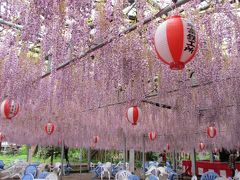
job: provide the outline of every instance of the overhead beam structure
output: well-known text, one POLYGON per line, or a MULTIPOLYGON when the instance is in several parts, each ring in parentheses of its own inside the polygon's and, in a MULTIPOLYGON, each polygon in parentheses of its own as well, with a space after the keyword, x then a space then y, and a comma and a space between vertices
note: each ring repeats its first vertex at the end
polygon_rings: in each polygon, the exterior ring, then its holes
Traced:
MULTIPOLYGON (((143 23, 137 23, 124 30, 114 37, 111 37, 107 40, 95 46, 84 52, 79 56, 67 61, 56 68, 57 71, 64 68, 69 65, 85 57, 89 54, 101 48, 110 43, 114 40, 127 34, 137 29, 137 27, 143 24, 147 24, 153 20, 164 15, 166 15, 171 11, 180 6, 189 2, 191 0, 180 0, 175 4, 173 4, 166 7, 154 15, 145 19, 144 19, 143 23)), ((142 102, 147 103, 154 105, 158 107, 169 109, 173 109, 173 107, 169 105, 154 102, 146 100, 147 99, 151 97, 157 96, 159 94, 155 94, 149 97, 147 95, 143 101, 142 99, 142 102)), ((23 26, 7 21, 6 21, 1 18, 0 19, 0 24, 6 25, 13 28, 20 30, 22 30, 23 26)), ((101 108, 115 105, 124 103, 126 102, 116 102, 118 103, 114 103, 101 106, 96 108, 101 108)), ((51 73, 52 72, 47 72, 47 73, 36 79, 33 83, 50 75, 51 73)), ((212 83, 212 81, 202 84, 204 85, 208 85, 212 83)), ((175 90, 168 91, 168 93, 174 92, 179 90, 177 89, 175 90)), ((197 87, 200 85, 196 85, 193 87, 197 87)), ((92 109, 87 109, 90 110, 96 109, 94 108, 92 109)))
POLYGON ((6 21, 1 18, 0 19, 0 24, 2 24, 10 27, 18 30, 23 30, 23 26, 17 24, 11 23, 13 22, 6 21))
MULTIPOLYGON (((56 68, 56 72, 57 71, 64 68, 69 65, 85 57, 89 54, 103 47, 112 42, 116 39, 125 35, 137 29, 138 26, 141 26, 147 24, 153 20, 157 18, 163 16, 161 15, 166 15, 170 12, 176 8, 181 6, 181 5, 185 4, 191 0, 180 0, 175 4, 173 4, 166 7, 154 15, 144 19, 143 22, 144 23, 140 22, 133 25, 119 33, 117 36, 111 37, 110 38, 82 53, 79 56, 67 61, 56 68)), ((21 30, 23 29, 23 26, 18 25, 7 21, 5 21, 2 19, 0 19, 0 24, 8 25, 9 26, 16 29, 21 30)), ((36 79, 35 81, 37 81, 40 79, 42 79, 50 75, 51 73, 52 72, 47 72, 47 73, 36 79)))

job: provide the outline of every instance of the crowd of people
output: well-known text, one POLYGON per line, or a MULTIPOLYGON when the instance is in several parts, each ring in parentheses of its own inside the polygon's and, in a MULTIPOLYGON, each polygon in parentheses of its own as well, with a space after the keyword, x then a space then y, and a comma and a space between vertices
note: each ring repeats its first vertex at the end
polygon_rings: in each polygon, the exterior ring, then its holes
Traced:
MULTIPOLYGON (((227 155, 228 159, 228 165, 232 172, 232 177, 234 177, 235 176, 236 164, 237 161, 240 161, 240 157, 239 153, 235 150, 231 150, 231 151, 227 153, 231 153, 227 155)), ((160 166, 165 166, 167 161, 167 154, 165 149, 163 152, 159 154, 158 161, 160 166)), ((213 153, 213 160, 216 161, 214 160, 219 160, 219 157, 221 162, 221 159, 217 153, 213 153)))

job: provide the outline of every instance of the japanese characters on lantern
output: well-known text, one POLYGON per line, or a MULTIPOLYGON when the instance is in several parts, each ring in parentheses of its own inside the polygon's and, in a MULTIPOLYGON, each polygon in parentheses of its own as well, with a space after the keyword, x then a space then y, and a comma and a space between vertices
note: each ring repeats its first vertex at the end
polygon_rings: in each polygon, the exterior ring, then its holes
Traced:
POLYGON ((187 63, 193 59, 198 49, 198 39, 197 34, 192 23, 187 20, 184 19, 180 16, 171 16, 164 22, 159 25, 156 31, 154 38, 154 43, 156 52, 159 59, 164 63, 169 65, 171 69, 176 70, 180 70, 184 68, 187 63))

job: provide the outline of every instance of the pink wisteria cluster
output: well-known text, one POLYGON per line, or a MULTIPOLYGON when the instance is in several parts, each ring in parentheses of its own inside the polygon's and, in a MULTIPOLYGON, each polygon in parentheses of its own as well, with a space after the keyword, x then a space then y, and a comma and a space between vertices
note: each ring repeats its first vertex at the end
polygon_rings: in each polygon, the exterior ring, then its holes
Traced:
POLYGON ((58 145, 59 140, 63 140, 70 147, 87 147, 91 146, 102 149, 124 149, 124 138, 127 138, 127 148, 142 149, 142 139, 145 134, 146 151, 165 149, 168 143, 171 150, 190 150, 203 141, 209 150, 214 147, 234 148, 239 147, 240 104, 240 91, 239 58, 240 52, 239 17, 235 8, 228 2, 213 5, 209 10, 200 13, 196 8, 200 2, 199 0, 189 2, 177 10, 184 9, 183 16, 191 20, 198 30, 199 42, 199 52, 193 61, 185 67, 184 71, 173 71, 158 60, 153 48, 152 39, 157 27, 163 20, 158 18, 146 25, 140 25, 147 16, 144 12, 148 10, 148 5, 142 0, 137 2, 137 17, 140 24, 136 30, 112 41, 103 47, 90 53, 83 58, 79 58, 84 52, 102 42, 118 35, 122 30, 130 25, 122 11, 127 2, 123 0, 115 1, 108 0, 104 3, 94 3, 88 0, 34 0, 16 1, 1 0, 1 19, 21 25, 24 29, 18 30, 4 26, 0 36, 0 84, 2 101, 7 97, 20 103, 20 111, 17 116, 11 120, 0 119, 0 130, 5 136, 7 141, 23 144, 58 145), (137 126, 133 126, 127 121, 126 116, 127 109, 134 105, 140 106, 142 113, 142 117, 137 126), (207 128, 213 124, 217 130, 217 136, 212 139, 207 138, 207 128), (50 135, 46 134, 44 128, 47 122, 55 123, 55 131, 50 135), (161 108, 145 102, 144 100, 171 106, 171 109, 161 108), (147 134, 152 131, 156 132, 158 136, 153 142, 148 139, 147 134), (72 59, 76 60, 63 68, 58 70, 59 65, 72 59), (93 139, 94 135, 99 137, 98 143, 94 144, 93 139), (46 72, 52 72, 49 76, 41 78, 46 72))

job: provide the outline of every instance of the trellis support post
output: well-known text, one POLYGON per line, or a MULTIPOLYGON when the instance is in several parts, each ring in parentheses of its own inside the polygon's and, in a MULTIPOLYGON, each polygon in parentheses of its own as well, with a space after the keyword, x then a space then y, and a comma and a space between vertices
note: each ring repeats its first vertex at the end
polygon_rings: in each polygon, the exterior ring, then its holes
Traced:
POLYGON ((196 177, 196 154, 195 147, 192 151, 192 155, 191 159, 192 165, 192 175, 194 176, 195 175, 196 177))
POLYGON ((143 147, 142 152, 142 162, 143 166, 142 164, 143 168, 143 176, 145 180, 145 135, 143 135, 142 138, 142 147, 143 145, 142 149, 143 147))
POLYGON ((62 180, 62 178, 64 174, 64 140, 62 140, 61 145, 61 171, 60 180, 62 180))

